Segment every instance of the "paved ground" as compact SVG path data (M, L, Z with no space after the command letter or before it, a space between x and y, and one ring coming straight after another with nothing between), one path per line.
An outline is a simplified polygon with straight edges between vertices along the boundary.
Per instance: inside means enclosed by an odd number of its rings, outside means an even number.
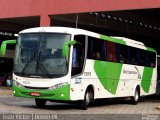
M7 88L4 89L0 88L0 114L4 114L8 113L15 114L50 114L59 115L56 117L64 119L68 118L66 116L71 117L78 120L78 118L82 117L83 119L88 118L86 119L91 119L93 120L98 118L105 119L107 118L113 120L118 120L116 119L123 120L130 120L135 119L140 120L147 115L153 115L149 117L153 117L157 118L154 120L160 120L160 112L157 108L160 104L160 97L154 96L141 98L141 99L138 105L131 105L127 100L121 99L112 99L100 101L97 101L95 105L90 106L88 110L81 110L75 105L74 104L56 103L47 102L47 105L44 109L36 107L33 99L30 99L13 97L11 93L11 90ZM154 115L158 115L158 117L156 116L152 116ZM142 119L145 120L147 119Z
M54 103L48 102L46 107L42 109L35 106L34 100L32 99L19 98L7 96L2 96L4 97L0 97L0 108L4 107L6 108L0 109L0 113L41 113L39 114L46 113L52 113L54 112L58 114L60 113L65 114L160 114L160 110L156 109L158 108L156 107L160 105L160 100L149 100L143 99L140 101L138 105L129 105L131 104L127 102L129 101L116 99L115 100L101 101L95 102L97 103L93 105L86 111L78 109L78 107L77 106L73 104L59 103Z
M4 87L0 86L0 96L12 96L12 92L10 87Z

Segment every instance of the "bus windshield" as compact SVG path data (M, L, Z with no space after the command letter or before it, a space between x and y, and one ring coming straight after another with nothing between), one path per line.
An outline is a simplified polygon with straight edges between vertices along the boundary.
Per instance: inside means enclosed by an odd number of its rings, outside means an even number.
M71 35L67 34L53 33L22 33L24 34L20 34L17 41L16 48L14 63L14 67L13 72L21 76L40 77L49 77L53 78L57 77L61 77L67 74L68 70L68 58L64 58L62 55L62 50L64 43L65 42L70 40L71 39Z

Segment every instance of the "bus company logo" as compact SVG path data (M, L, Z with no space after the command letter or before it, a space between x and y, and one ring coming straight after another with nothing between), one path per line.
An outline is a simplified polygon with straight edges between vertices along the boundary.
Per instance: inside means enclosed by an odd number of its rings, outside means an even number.
M134 74L134 75L138 74L138 79L141 79L141 75L137 67L133 67L137 70L135 71L123 69L123 74L130 74L128 75Z
M135 71L127 70L123 69L123 74L137 74L137 71Z

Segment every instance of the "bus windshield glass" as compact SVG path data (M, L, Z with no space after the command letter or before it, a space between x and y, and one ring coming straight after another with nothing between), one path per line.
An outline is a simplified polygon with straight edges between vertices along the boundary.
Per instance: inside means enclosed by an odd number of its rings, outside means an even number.
M50 77L52 78L61 77L67 74L68 70L68 58L64 58L62 55L62 50L64 43L70 40L71 39L71 35L67 34L55 33L22 33L24 34L20 34L17 41L16 48L14 63L14 67L13 71L14 73L22 76L39 77Z

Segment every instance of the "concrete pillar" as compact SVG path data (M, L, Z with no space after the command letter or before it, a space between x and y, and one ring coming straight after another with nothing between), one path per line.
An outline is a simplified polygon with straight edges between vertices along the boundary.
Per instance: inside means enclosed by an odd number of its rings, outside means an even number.
M51 19L49 15L41 15L40 18L40 25L41 27L45 27L50 26Z

